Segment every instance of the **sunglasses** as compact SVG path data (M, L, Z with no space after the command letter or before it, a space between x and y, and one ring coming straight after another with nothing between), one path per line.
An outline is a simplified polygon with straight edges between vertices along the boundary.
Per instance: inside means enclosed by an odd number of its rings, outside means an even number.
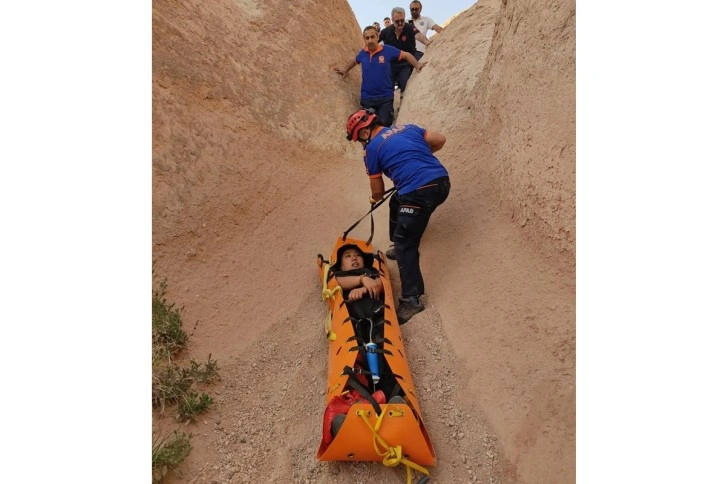
M420 8L410 8L411 13L412 12L416 12L420 10Z
M403 19L398 19L400 20L395 20L394 23L397 24L404 24L405 22L405 20Z

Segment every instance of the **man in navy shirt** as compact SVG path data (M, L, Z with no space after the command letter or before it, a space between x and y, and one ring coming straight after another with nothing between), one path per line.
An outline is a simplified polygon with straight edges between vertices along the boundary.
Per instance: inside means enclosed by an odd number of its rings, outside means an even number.
M361 142L365 150L365 167L370 180L372 202L381 200L385 192L382 174L392 180L397 191L391 198L390 205L391 226L389 235L394 245L394 255L398 265L401 284L401 296L397 314L399 323L403 324L415 314L424 310L423 302L419 299L424 293L424 283L419 264L419 245L430 218L435 209L447 199L450 189L448 172L434 154L444 146L446 139L443 134L427 130L412 124L388 127L381 126L372 111L358 110L349 117L346 126L349 140Z
M366 47L359 52L356 57L343 68L335 67L334 71L344 77L355 65L360 64L362 68L362 77L360 105L364 108L372 108L378 116L380 123L385 126L390 126L393 121L394 90L391 69L392 62L408 63L419 71L426 63L419 63L411 53L402 51L389 45L379 45L378 40L378 33L374 26L368 26L363 31L363 36Z
M414 25L407 23L405 19L406 13L402 7L395 7L392 11L392 25L384 29L380 33L379 38L385 45L389 45L415 56L416 50L416 39L426 45L431 42ZM394 82L397 82L402 96L406 88L407 83L412 71L408 64L400 61L392 63L392 73Z

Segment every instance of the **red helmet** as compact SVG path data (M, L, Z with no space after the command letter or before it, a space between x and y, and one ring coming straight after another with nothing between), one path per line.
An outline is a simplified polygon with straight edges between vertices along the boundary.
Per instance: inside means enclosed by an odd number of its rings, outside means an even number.
M347 133L347 139L350 141L357 141L360 129L370 126L373 122L377 120L377 117L375 113L372 109L360 109L349 116L346 127Z

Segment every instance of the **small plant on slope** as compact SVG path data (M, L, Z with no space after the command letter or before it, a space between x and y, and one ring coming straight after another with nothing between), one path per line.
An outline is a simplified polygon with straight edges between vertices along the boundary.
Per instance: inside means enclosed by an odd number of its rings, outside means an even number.
M167 404L177 404L176 419L182 422L194 420L214 403L213 398L205 392L199 393L195 390L195 386L207 384L219 379L219 369L216 361L209 355L207 361L202 364L190 358L188 366L180 366L174 359L188 346L189 337L182 327L182 308L177 308L166 300L166 279L152 294L152 406L160 411L156 418L162 415ZM152 478L154 483L160 483L171 469L175 471L191 450L191 434L175 431L153 444L152 451Z
M192 435L182 432L174 431L173 434L169 434L154 443L152 449L152 480L154 484L159 483L167 474L171 470L176 470L181 463L189 454L191 450L191 445L190 440Z

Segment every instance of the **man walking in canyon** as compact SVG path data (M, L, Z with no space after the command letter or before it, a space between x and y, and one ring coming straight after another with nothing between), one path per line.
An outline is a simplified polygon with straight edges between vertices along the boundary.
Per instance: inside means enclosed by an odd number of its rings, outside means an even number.
M372 108L376 113L380 123L384 126L389 126L393 123L394 107L394 90L392 76L392 64L396 62L406 63L407 69L409 64L419 72L426 63L419 63L411 53L402 51L389 45L380 45L378 31L372 26L368 26L363 31L363 37L366 47L360 51L357 56L346 64L343 68L335 67L335 72L344 77L355 65L360 64L362 69L362 77L360 105L364 108Z
M401 7L395 7L392 11L392 25L382 30L380 34L379 39L386 45L392 46L402 51L410 53L413 57L416 52L416 39L426 45L431 42L413 25L405 22L405 10ZM412 71L409 65L401 61L394 61L391 67L392 69L393 80L399 87L402 98Z
M422 7L421 1L413 0L410 4L409 8L411 15L410 21L425 37L429 29L433 30L437 33L441 33L444 29L437 24L434 20L429 17L421 15ZM418 61L424 56L426 44L416 39L416 51L414 55Z

